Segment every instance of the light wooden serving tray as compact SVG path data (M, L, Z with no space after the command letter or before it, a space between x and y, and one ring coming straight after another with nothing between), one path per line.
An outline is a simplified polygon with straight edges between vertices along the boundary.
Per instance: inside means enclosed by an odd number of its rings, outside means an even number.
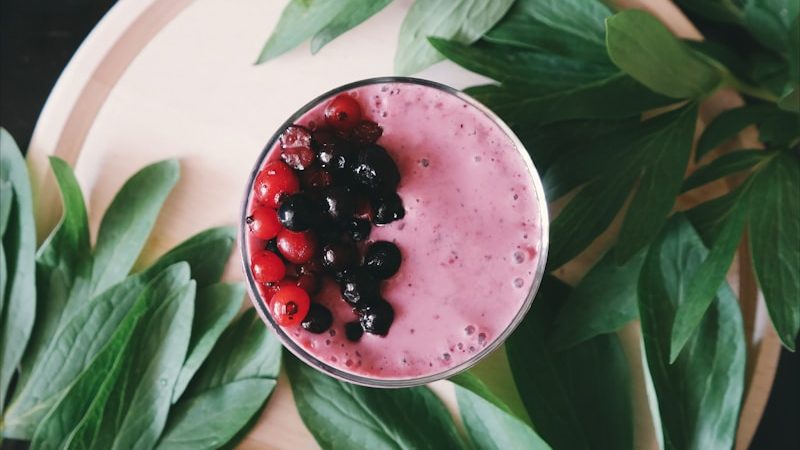
M377 15L311 57L306 44L265 65L252 65L287 0L124 0L119 2L91 33L62 74L38 120L28 155L33 181L40 239L56 222L60 215L58 194L46 158L56 154L73 165L87 199L92 229L95 233L102 214L125 179L147 163L170 157L180 158L182 174L180 183L168 200L145 250L144 264L189 235L207 227L235 223L247 176L262 146L286 117L319 93L357 79L391 74L397 32L411 0L397 0ZM771 387L780 349L751 276L738 277L735 269L729 278L741 297L748 341L747 383L736 448L747 448L761 416ZM296 412L287 381L282 378L258 424L239 447L243 449L285 449L318 448ZM636 448L657 448L644 391L637 324L632 324L621 331L635 382ZM669 0L620 0L621 6L649 8L679 36L699 38L699 33ZM417 75L461 88L487 80L443 62ZM557 275L573 283L590 267L608 243L609 233ZM721 92L703 107L700 127L719 112L742 103L733 92ZM703 193L679 200L680 209L727 189L722 183ZM432 386L454 408L452 388L447 381ZM241 280L237 253L228 266L226 279ZM500 394L513 396L513 386L500 380L495 387ZM485 364L504 366L504 356L500 353ZM741 139L753 141L752 131Z

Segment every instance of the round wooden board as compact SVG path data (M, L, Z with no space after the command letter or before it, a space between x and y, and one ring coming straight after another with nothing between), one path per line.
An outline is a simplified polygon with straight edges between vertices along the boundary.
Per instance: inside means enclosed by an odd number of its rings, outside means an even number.
M143 265L184 238L207 227L235 223L247 176L260 149L285 118L320 92L357 79L391 74L398 29L411 0L397 0L367 22L336 40L312 57L306 44L265 65L252 65L287 0L124 0L119 2L91 33L62 74L40 116L28 153L37 209L39 238L43 238L60 217L58 193L49 171L47 156L58 155L72 164L86 196L91 227L95 233L102 213L124 181L145 164L168 157L180 157L182 174L180 183L168 200L142 257ZM780 348L751 279L738 280L734 272L731 279L740 290L748 338L748 382L736 448L746 448L760 419L772 384ZM258 424L239 446L244 449L293 449L318 447L298 417L286 379L282 377ZM646 404L637 327L632 323L622 333L635 381L636 448L657 448ZM487 81L445 61L417 75L459 88ZM645 3L678 34L686 37L697 36L696 31L668 0ZM576 280L597 258L601 242L559 273L565 280ZM740 102L734 94L722 93L702 111L705 119ZM451 385L441 381L432 387L454 408ZM242 279L236 254L230 263L225 278L232 280ZM493 387L513 400L513 386L501 379ZM479 371L506 364L501 353L491 358ZM646 2L624 1L627 6L637 6Z

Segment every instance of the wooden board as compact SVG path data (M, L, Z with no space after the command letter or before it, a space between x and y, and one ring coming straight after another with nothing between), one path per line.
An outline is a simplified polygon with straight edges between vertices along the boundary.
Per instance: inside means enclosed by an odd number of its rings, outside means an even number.
M260 67L252 64L287 0L123 0L99 23L65 69L40 116L28 153L34 188L40 239L59 220L58 195L45 157L56 154L73 164L87 199L91 228L96 232L100 217L125 179L147 163L170 157L180 158L183 177L168 200L145 250L142 265L189 235L209 226L235 224L246 178L259 151L284 118L322 91L357 79L391 74L397 33L411 0L397 0L363 25L341 37L312 58L306 45ZM751 278L737 279L735 270L731 275L741 291L748 339L748 384L736 448L746 448L761 417L774 375L780 349ZM287 382L283 377L256 427L239 447L245 449L294 449L318 447L296 413ZM637 327L633 324L622 331L632 369L636 399L635 407L637 448L655 448L656 443L645 398ZM445 61L418 75L460 88L486 81ZM688 37L700 35L668 0L656 0L645 3L679 35ZM567 281L579 278L598 256L602 241L560 272ZM731 93L722 93L702 111L704 120L742 101ZM452 389L446 381L433 386L453 409ZM226 279L242 279L236 254L229 265ZM487 364L503 366L504 358L498 354ZM629 7L646 2L624 1ZM682 199L684 205L697 199Z

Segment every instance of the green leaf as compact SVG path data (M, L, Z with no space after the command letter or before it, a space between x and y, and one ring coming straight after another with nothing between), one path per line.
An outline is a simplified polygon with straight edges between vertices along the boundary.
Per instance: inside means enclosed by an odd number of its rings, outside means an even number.
M96 294L117 283L127 275L142 249L167 196L179 179L179 166L177 160L166 160L148 166L140 170L127 181L116 195L103 217L98 233L94 255L94 266L92 276L92 292Z
M698 236L683 216L677 215L672 218L648 251L639 282L639 308L647 367L655 390L663 435L664 448L687 450L696 449L729 448L733 446L744 384L745 346L741 314L736 300L727 285L723 286L684 350L673 364L669 364L672 319L684 296L691 276L706 256L707 252Z
M681 191L686 192L709 183L736 173L752 169L762 162L771 158L775 153L756 149L754 150L739 150L727 153L715 159L710 163L699 168L688 177L684 182Z
M675 98L701 98L715 90L722 82L723 74L714 66L701 59L685 44L677 38L657 19L648 13L640 10L625 10L607 19L607 47L611 60L624 71L654 91Z
M743 24L744 18L744 12L740 0L676 0L681 7L712 21L718 21L735 24Z
M166 270L150 283L124 315L123 319L114 330L110 338L99 350L46 415L36 429L32 444L32 449L88 448L97 447L97 439L109 438L101 434L101 422L108 403L120 390L118 381L132 357L138 333L149 311L159 306L159 302L180 290L188 280L189 271L186 264L176 264Z
M13 194L13 188L10 181L4 179L0 179L0 238L4 237L12 206L12 202L14 201ZM0 294L4 293L4 290L0 290Z
M340 9L330 22L314 34L311 40L311 53L315 54L328 43L332 41L342 34L363 22L387 6L393 0L339 0L339 5Z
M508 408L494 396L478 378L465 371L456 377L456 390L456 396L461 418L475 448L479 450L488 449L502 450L511 448L540 450L548 450L552 448L545 442L524 422L512 414Z
M194 309L195 282L189 279L189 266L183 262L181 277L174 288L166 295L158 297L158 303L143 317L142 326L138 328L131 349L131 357L126 360L115 389L104 411L96 448L111 449L149 449L155 445L165 426L175 384L187 352Z
M21 153L12 137L4 128L0 128L0 182L5 189L11 189L11 201L2 200L5 217L3 231L0 235L4 256L3 261L6 273L4 273L0 307L0 414L5 409L7 388L18 366L31 336L36 311L35 258L36 238L31 193L27 168Z
M145 272L150 274L160 272L166 267L180 261L187 261L191 267L191 276L197 283L198 289L216 283L220 280L230 254L232 246L235 240L236 232L233 227L218 227L205 230L191 237L170 250L156 261L151 267L147 268Z
M766 138L773 137L773 139L765 139L764 142L774 141L777 132L769 128L770 122L777 121L781 124L777 127L796 135L800 131L791 129L785 130L786 119L789 119L789 124L797 122L797 116L782 111L769 104L758 104L756 105L748 105L728 110L721 113L706 128L698 141L696 155L698 161L709 152L723 144L748 126L755 124L764 124L768 125ZM780 136L777 140L784 140Z
M782 152L754 176L749 204L748 222L750 231L749 236L753 264L773 324L784 345L793 351L800 323L800 251L800 160L789 152Z
M173 403L177 401L188 385L191 379L204 361L225 329L231 322L241 306L245 293L244 285L240 283L233 284L219 283L200 289L196 299L194 318L188 355L179 374L173 394Z
M793 112L800 112L800 87L795 87L780 98L777 104L782 109L786 111Z
M440 400L427 387L416 387L396 390L367 388L339 381L312 368L287 353L286 366L297 408L305 425L323 449L382 448L413 449L453 449L464 448L451 417Z
M518 389L537 433L554 448L585 449L593 448L624 449L633 447L633 425L629 370L618 338L614 334L599 335L563 352L557 352L549 346L546 339L563 299L569 296L569 287L552 277L545 277L530 312L506 343L509 360Z
M278 23L262 49L255 64L260 64L270 60L292 49L325 27L342 8L342 1L332 0L291 0L284 9ZM345 0L348 4L352 0Z
M745 25L754 37L768 47L780 53L789 53L792 44L789 38L792 23L800 13L800 4L795 0L745 0L744 13Z
M492 28L506 13L512 5L513 0L498 0L486 3L480 0L454 0L445 2L434 0L415 0L401 26L395 58L395 71L401 75L408 75L418 72L443 58L428 42L428 37L436 37L451 40L464 44L471 44Z
M627 323L638 317L637 298L637 282L646 251L641 251L622 265L618 265L612 249L591 269L571 292L555 320L554 329L549 341L552 348L560 351L572 347L598 335L615 332Z
M171 449L184 449L219 448L233 439L259 412L274 388L280 367L281 345L263 324L253 309L249 309L236 320L225 332L189 386L186 394L180 398L171 411L167 425L157 448L162 450Z

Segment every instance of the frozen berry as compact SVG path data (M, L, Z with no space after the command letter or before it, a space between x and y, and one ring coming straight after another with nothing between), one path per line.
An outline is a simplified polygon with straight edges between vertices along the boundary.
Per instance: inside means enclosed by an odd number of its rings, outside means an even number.
M376 303L366 308L363 312L360 319L361 325L365 332L382 336L386 336L393 321L394 317L394 311L390 304L384 300L381 300Z
M322 261L323 267L331 273L342 272L355 266L358 258L357 250L354 244L346 242L329 243L322 249Z
M252 235L259 239L266 240L272 239L277 235L281 228L281 224L274 209L257 205L253 210L250 216L245 219Z
M259 293L265 304L269 305L274 294L278 292L279 288L277 284L273 283L274 284L259 284L258 289Z
M278 233L277 240L277 245L282 255L290 262L297 264L302 264L310 261L316 251L317 247L316 239L310 231L296 232L287 229L283 229Z
M371 244L367 250L364 262L365 266L373 276L379 279L388 279L398 272L402 259L400 250L394 243L386 241L378 241Z
M355 215L357 218L364 219L371 221L373 219L374 213L372 206L372 202L368 196L364 195L359 195L356 199L356 208Z
M339 138L329 130L322 129L315 132L315 142L317 147L318 157L321 166L327 169L333 173L344 170L350 170L355 162L357 155L351 144Z
M378 225L384 225L403 218L405 215L405 210L401 198L395 193L391 193L373 201L374 217L374 223Z
M349 341L353 342L357 342L362 336L364 331L359 321L350 322L346 323L344 328L346 337Z
M292 231L303 231L307 230L313 226L319 221L320 215L320 211L316 202L306 195L302 194L294 194L284 199L278 210L278 217L283 226Z
M352 130L349 138L354 142L361 145L366 145L375 143L381 136L384 130L375 122L364 120L357 124Z
M251 261L251 267L254 280L259 283L270 283L277 282L285 276L286 272L286 268L284 263L279 256L271 252L264 251L253 254Z
M332 127L340 131L349 131L361 121L361 108L357 101L351 96L347 94L340 94L328 103L324 111L324 117L327 124Z
M301 181L303 186L308 189L321 189L330 186L333 182L333 178L331 174L328 170L317 167L313 167L301 173Z
M274 161L265 165L264 169L260 171L255 180L254 189L255 196L258 201L268 207L273 208L278 208L282 198L299 190L299 181L294 171L282 161Z
M296 286L282 286L279 290L272 298L270 309L273 317L278 324L282 326L290 326L299 324L308 313L310 306L310 299L308 294L302 289Z
M341 283L341 289L342 295L346 302L358 310L363 310L368 306L376 303L380 298L380 289L378 280L369 273L363 270L355 270L345 275Z
M296 125L290 125L280 137L280 141L282 150L281 155L282 160L291 167L296 170L305 170L311 166L316 159L316 154L312 148L312 140L311 133L307 128Z
M329 309L317 303L311 303L308 313L300 325L306 330L312 333L319 334L328 330L332 324L333 318Z
M335 186L325 189L322 193L323 206L329 217L336 222L342 223L352 218L355 212L355 206L354 195L350 191L343 187L339 186Z
M400 173L393 159L383 147L376 145L368 145L360 150L353 170L357 181L372 191L378 193L384 193L394 191L398 186L400 179Z
M280 251L277 245L277 240L278 239L274 238L266 242L264 249L277 254L280 254Z
M346 227L347 231L351 237L355 241L361 241L365 240L369 237L371 229L371 225L369 220L365 219L354 218L348 222Z

